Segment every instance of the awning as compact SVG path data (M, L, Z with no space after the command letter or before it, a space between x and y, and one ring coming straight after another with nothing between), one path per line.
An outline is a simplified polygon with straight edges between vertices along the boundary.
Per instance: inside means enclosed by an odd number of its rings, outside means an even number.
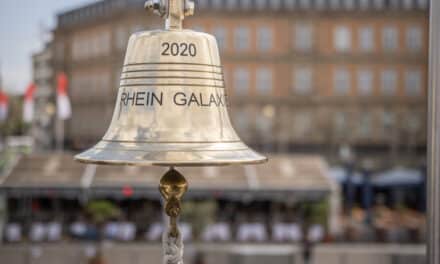
M348 172L346 168L340 167L334 167L330 168L329 173L330 177L336 181L342 184L346 184L348 180ZM352 184L356 185L360 185L363 184L364 180L362 174L358 171L353 171L351 177Z
M150 197L159 198L157 186L162 175L166 172L167 168L157 167L140 167L84 165L73 160L73 155L67 154L32 154L21 158L9 174L0 179L0 189L10 195L72 195L111 196ZM270 161L266 164L254 166L238 166L187 168L179 168L180 172L187 178L191 189L186 195L195 197L200 196L210 196L242 199L247 196L263 199L267 198L285 200L290 197L309 199L321 198L330 192L332 179L329 177L327 164L320 156L310 155L279 155L270 157Z
M411 169L403 168L394 168L394 169L375 175L374 179L372 180L372 184L379 187L407 186L421 185L424 181L423 180L423 176L420 170Z

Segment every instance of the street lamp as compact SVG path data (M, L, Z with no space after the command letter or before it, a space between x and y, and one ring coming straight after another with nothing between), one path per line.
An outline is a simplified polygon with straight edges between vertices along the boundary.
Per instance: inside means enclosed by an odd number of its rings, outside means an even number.
M365 221L368 225L372 223L372 212L371 212L373 201L373 192L371 180L372 173L374 172L375 168L375 161L369 158L367 158L363 160L361 165L362 169L363 179L363 189L362 187L363 205L364 207L366 212Z
M339 152L339 156L344 165L344 166L346 170L346 177L347 199L347 206L348 216L351 217L354 198L354 188L352 178L353 178L354 170L355 155L350 145L342 145L340 148Z

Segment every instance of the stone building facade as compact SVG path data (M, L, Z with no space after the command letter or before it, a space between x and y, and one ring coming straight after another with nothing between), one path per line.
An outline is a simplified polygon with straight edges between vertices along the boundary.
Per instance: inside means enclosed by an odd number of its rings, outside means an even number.
M334 159L341 145L351 145L359 155L373 155L391 160L419 162L423 157L426 141L426 116L428 37L428 0L198 0L196 4L196 15L185 20L185 27L213 34L217 38L221 52L233 123L240 136L250 145L260 150L272 152L304 151L321 153ZM136 31L164 28L161 19L143 11L143 0L106 0L67 12L59 15L54 41L55 63L57 69L66 71L71 79L70 89L73 107L73 117L65 130L73 148L84 148L97 141L104 133L110 121L114 106L125 49L129 35Z
M35 147L39 150L47 150L53 147L55 133L54 130L54 118L56 109L56 105L54 104L55 96L54 80L55 76L53 65L53 51L51 42L47 42L42 50L32 56L33 66L33 81L37 88L35 94L34 105L36 114L33 121L30 132L35 141Z

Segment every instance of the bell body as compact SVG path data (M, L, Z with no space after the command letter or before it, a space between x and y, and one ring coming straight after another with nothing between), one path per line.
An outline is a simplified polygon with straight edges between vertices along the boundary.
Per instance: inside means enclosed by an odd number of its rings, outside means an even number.
M238 137L231 124L227 110L228 106L222 69L216 40L212 35L188 30L159 30L136 33L130 37L121 78L116 105L110 127L101 141L91 149L76 156L77 160L88 163L109 164L179 166L198 166L258 163L266 161L266 158L249 149Z

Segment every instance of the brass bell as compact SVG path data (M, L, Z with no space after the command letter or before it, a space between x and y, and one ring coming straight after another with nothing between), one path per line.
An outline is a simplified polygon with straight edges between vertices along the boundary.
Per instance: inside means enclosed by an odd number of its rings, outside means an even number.
M260 163L266 161L266 157L259 155L243 143L237 135L230 122L224 78L217 43L213 35L182 29L182 21L185 15L192 15L194 7L191 1L162 0L151 0L146 3L147 8L166 18L166 29L135 33L130 37L124 63L114 114L109 128L101 141L92 148L76 156L76 160L87 163L133 165L188 166L199 166Z

